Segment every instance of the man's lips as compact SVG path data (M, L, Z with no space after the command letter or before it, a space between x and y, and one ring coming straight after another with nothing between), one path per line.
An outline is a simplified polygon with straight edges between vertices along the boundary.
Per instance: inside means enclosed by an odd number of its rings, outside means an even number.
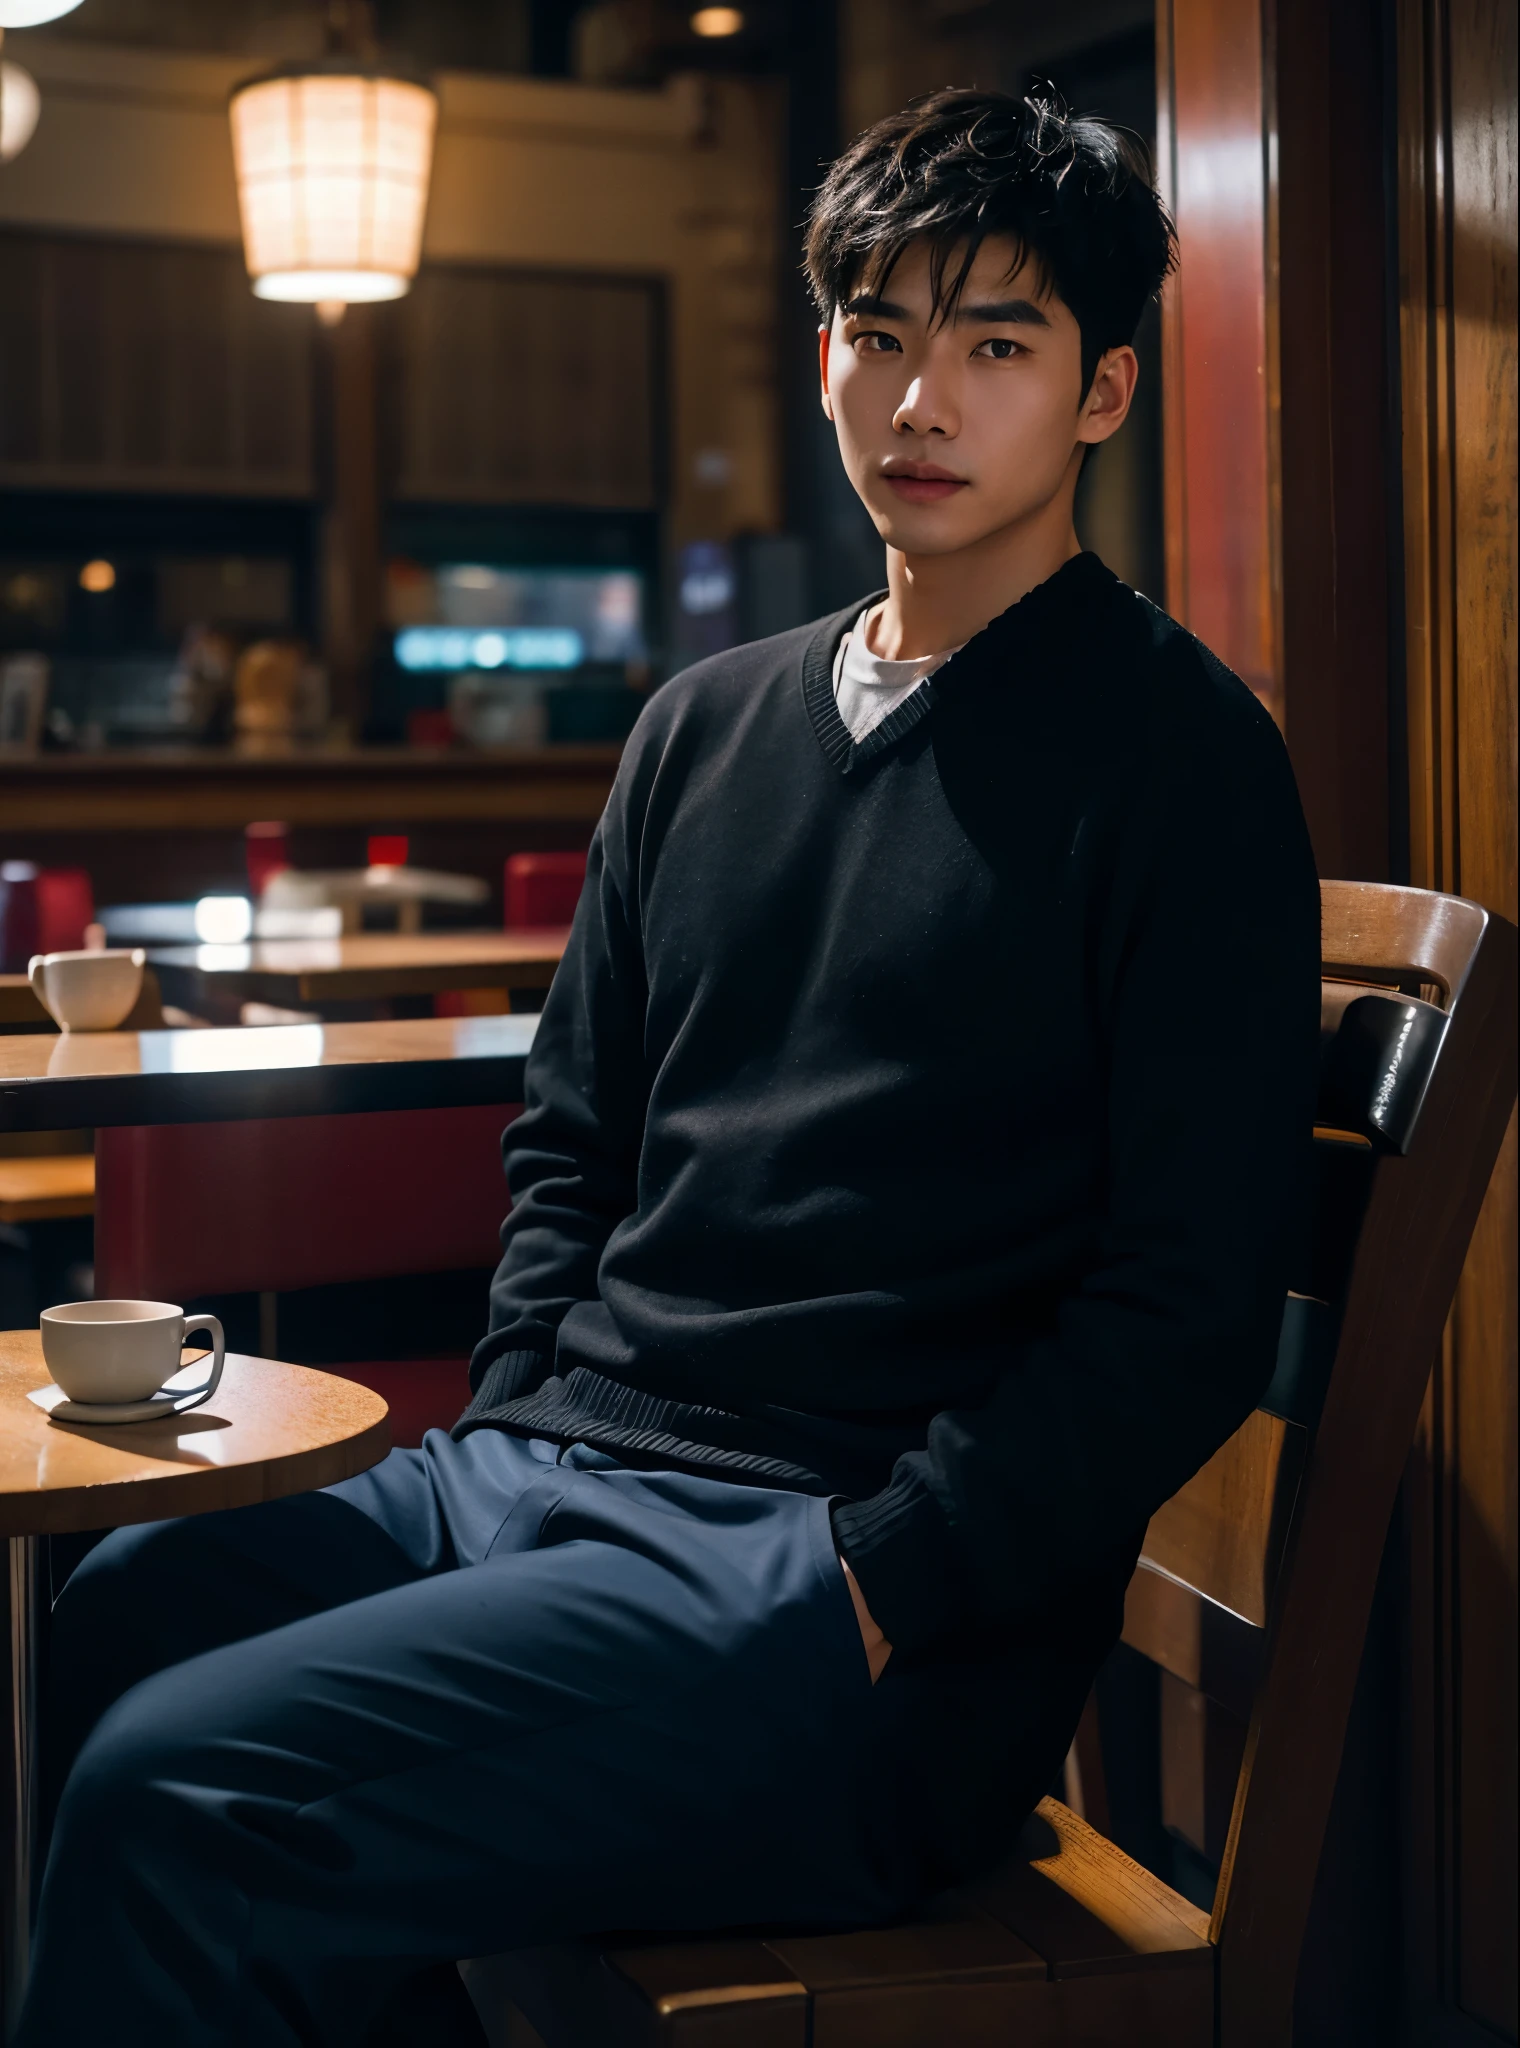
M895 494L909 502L920 503L938 502L966 487L966 481L932 464L897 462L882 472L884 480Z

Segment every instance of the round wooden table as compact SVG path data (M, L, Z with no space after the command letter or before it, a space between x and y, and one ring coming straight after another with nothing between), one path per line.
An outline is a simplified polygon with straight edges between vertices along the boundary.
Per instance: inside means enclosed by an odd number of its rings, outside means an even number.
M56 1422L29 1395L38 1390L56 1391L44 1365L38 1331L0 1331L0 1533L8 1538L12 1752L9 1853L4 1859L3 1980L6 2035L11 2032L24 1988L29 1942L33 1844L37 1817L35 1716L39 1638L49 1592L42 1582L42 1537L202 1513L269 1500L331 1484L377 1464L390 1449L387 1405L377 1394L332 1374L256 1357L228 1353L221 1383L212 1401L181 1416L128 1425L94 1426Z

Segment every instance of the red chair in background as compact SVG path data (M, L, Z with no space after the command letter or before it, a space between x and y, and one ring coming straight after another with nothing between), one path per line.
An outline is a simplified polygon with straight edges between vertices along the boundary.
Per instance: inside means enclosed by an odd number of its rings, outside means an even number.
M261 900L267 881L290 866L289 827L282 821L267 820L251 822L245 828L245 857L250 893L255 904Z
M504 874L505 924L508 929L540 929L568 926L572 921L586 875L587 855L583 852L516 853L506 860Z
M87 928L95 922L95 907L90 874L82 868L42 868L37 877L38 932L40 953L83 950L87 943Z
M94 922L95 910L91 880L87 870L76 868L40 869L28 861L9 861L0 866L0 971L24 973L32 954L86 949L88 927Z
M417 709L407 713L406 724L407 746L415 748L444 748L452 746L456 737L452 715L447 708L439 709Z
M257 1293L260 1298L260 1350L277 1356L276 1296L299 1288L494 1265L500 1253L499 1227L509 1204L500 1159L500 1134L521 1108L510 1105L188 1125L101 1128L96 1139L96 1296L186 1300L221 1293ZM393 1444L417 1445L428 1428L452 1426L468 1400L467 1357L333 1363L329 1369L378 1392L390 1405Z
M505 927L509 930L556 929L571 924L585 879L587 860L585 852L516 853L506 860L504 870ZM434 998L434 1015L452 1017L498 1013L509 1009L508 999L501 990L460 990L443 992Z
M37 896L38 870L32 862L19 860L0 861L0 973L27 973L29 958L39 950L39 916Z

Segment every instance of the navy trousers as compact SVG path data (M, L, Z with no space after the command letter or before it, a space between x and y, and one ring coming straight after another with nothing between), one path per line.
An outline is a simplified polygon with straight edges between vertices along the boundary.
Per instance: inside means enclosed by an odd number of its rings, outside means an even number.
M1091 1660L1051 1648L890 1665L874 1688L822 1499L686 1474L632 1469L584 1446L559 1448L482 1430L457 1443L440 1433L338 1488L253 1508L114 1532L82 1562L55 1606L47 1730L60 1796L40 1900L22 2048L242 2048L358 2043L406 1979L431 1964L608 1928L701 1929L763 1922L826 1926L879 1921L999 1851L1057 1767L1090 1678Z

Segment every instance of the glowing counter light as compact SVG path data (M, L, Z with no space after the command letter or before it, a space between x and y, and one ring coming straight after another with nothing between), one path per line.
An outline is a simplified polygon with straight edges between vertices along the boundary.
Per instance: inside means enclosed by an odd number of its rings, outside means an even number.
M578 667L585 657L581 633L569 628L516 627L479 630L420 626L407 628L396 635L394 649L397 662L407 671L458 671L469 669L563 670Z

